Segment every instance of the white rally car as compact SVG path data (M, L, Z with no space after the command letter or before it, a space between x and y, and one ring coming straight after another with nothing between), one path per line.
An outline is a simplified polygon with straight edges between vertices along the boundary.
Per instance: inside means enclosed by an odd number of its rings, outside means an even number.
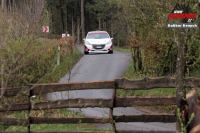
M109 34L105 31L89 31L85 39L83 39L84 41L84 54L95 53L113 53L112 39L114 38L110 38Z

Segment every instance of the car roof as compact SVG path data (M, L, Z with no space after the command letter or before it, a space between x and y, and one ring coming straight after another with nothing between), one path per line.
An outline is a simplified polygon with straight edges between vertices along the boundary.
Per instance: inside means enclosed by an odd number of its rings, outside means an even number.
M104 33L108 34L108 32L104 31L89 31L88 34L96 34L94 33L106 34Z

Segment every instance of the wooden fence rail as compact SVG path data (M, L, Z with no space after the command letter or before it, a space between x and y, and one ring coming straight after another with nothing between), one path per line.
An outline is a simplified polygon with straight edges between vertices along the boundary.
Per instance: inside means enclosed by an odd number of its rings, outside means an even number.
M31 84L28 86L22 87L20 88L6 89L4 96L8 96L25 95L25 96L29 95L29 90L30 92L30 95L36 95L62 91L77 90L99 89L104 89L113 88L129 90L147 90L155 88L175 88L176 86L175 82L175 78L169 77L160 77L158 78L147 78L140 80L130 80L125 78L112 80L108 81L104 81L84 82L79 82L61 83L41 84ZM198 78L194 78L190 77L185 79L185 87L191 88L194 87L200 87L200 79ZM28 88L33 88L31 90Z
M0 112L11 111L16 111L29 110L29 106L31 103L31 110L41 110L52 109L71 108L77 108L96 107L110 108L115 107L123 107L142 106L152 106L163 105L161 106L168 105L175 105L176 103L176 97L116 97L115 100L115 104L114 102L113 104L113 99L73 99L61 100L44 102L28 103L29 102L23 103L15 103L7 105L2 105L2 107L0 107Z
M44 117L30 117L30 124L56 124L73 123L77 123L75 124L82 123L111 123L112 121L119 122L157 122L172 123L176 121L176 119L174 115L170 115L170 114L168 115L123 115L117 116L119 115L113 115L113 119L107 118L88 117L71 117L73 118L67 117L58 118ZM13 125L24 126L28 126L29 122L28 119L22 119L10 118L6 118L0 117L0 122L1 122L6 125Z
M25 126L30 128L30 124L45 124L74 123L111 123L113 128L113 132L119 132L121 131L116 131L115 122L156 122L171 123L176 122L176 117L174 114L152 115L113 115L113 108L120 107L146 106L169 105L176 105L176 97L170 96L162 96L164 97L156 96L152 97L146 96L142 97L140 96L120 97L116 96L116 89L135 90L147 90L157 88L175 88L175 79L171 77L162 77L158 78L147 78L140 80L117 79L113 80L105 81L83 82L71 83L62 83L40 84L32 84L19 88L7 88L4 94L4 97L16 96L21 95L30 97L34 95L37 95L63 91L76 90L101 89L114 89L114 93L112 99L96 99L78 98L74 99L60 100L44 102L28 102L20 103L4 104L0 106L0 112L29 110L27 111L36 110L56 109L67 108L82 108L91 107L110 108L110 115L108 118L88 117L77 117L73 118L67 117L58 118L44 117L31 117L31 116L27 119L7 118L0 115L0 124L5 125L12 125ZM196 78L185 78L185 87L200 87L200 79ZM120 132L128 133L128 131L122 131ZM148 131L140 131L142 133L144 133ZM162 133L162 131L154 131L158 132Z

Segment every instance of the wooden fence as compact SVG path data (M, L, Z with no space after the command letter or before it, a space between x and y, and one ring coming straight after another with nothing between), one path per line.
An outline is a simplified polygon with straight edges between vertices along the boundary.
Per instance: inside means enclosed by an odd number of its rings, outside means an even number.
M0 112L29 110L29 112L32 110L60 109L63 108L80 108L91 107L110 108L109 118L85 117L78 117L74 118L68 117L64 118L40 117L33 117L29 116L28 119L7 118L3 116L0 116L0 125L12 125L23 126L28 127L28 132L35 133L30 131L30 124L49 124L80 123L111 123L112 125L113 132L122 133L131 133L134 131L117 131L114 123L121 122L156 122L171 123L176 122L176 117L174 114L150 115L151 114L143 115L113 115L113 109L116 107L122 107L145 106L172 105L176 105L176 97L170 96L159 97L157 96L152 97L143 96L145 97L136 96L122 97L116 96L116 89L135 90L147 90L157 88L176 88L175 79L171 77L160 77L158 78L147 78L140 80L118 79L106 81L85 82L63 83L39 84L31 84L27 86L19 88L9 88L5 90L4 97L14 96L19 95L28 96L28 102L22 103L13 103L8 105L4 104L0 106ZM30 101L30 96L56 92L74 90L102 89L106 88L113 88L114 92L112 98L113 99L92 99L82 98L62 100L43 102L36 102L34 103ZM185 86L189 88L194 87L200 87L200 79L196 78L185 78ZM167 131L155 131L155 132L163 133ZM149 131L140 131L140 133L144 133ZM64 133L72 133L71 131L69 132L61 132ZM45 132L36 132L39 133L47 133ZM57 133L55 132L47 132L50 133ZM81 133L86 133L84 132L78 132ZM171 133L170 131L167 133Z

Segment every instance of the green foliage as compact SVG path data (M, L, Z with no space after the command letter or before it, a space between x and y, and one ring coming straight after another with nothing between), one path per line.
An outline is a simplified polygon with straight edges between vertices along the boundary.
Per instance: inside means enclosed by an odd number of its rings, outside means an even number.
M53 6L55 4L55 0L46 0L47 7L48 6Z
M0 125L0 130L3 131L4 131L8 128L10 127L6 125Z
M143 0L139 1L125 0L127 1L118 1L118 6L123 9L121 13L120 11L121 16L124 15L123 17L126 22L127 32L126 36L127 38L127 44L130 48L132 52L133 64L133 71L139 75L142 74L146 77L153 76L164 76L168 75L173 76L176 68L175 64L176 64L177 49L178 39L179 30L175 29L167 29L166 26L170 21L168 20L168 16L171 12L178 1L173 1L171 0L166 2L164 1L147 1ZM185 38L185 42L187 46L187 69L188 73L193 70L199 67L199 45L200 41L199 36L199 29L190 29L186 30L187 34L184 38ZM196 1L192 0L185 3L189 5L191 9L195 5ZM198 13L199 8L195 8L194 11ZM196 24L200 22L199 20L196 20Z

